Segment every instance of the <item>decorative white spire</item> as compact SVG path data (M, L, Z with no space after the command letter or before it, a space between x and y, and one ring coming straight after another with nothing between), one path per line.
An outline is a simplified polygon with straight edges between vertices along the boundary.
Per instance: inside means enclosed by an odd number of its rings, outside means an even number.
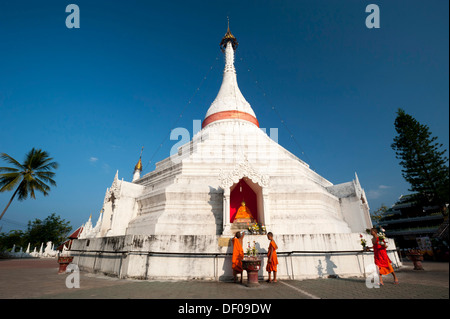
M225 66L223 74L223 81L217 96L208 110L202 125L204 127L213 122L220 120L245 120L259 126L256 116L253 110L242 94L238 86L236 72L234 65L234 52L238 44L236 38L233 36L228 27L228 30L221 42L220 46L225 55Z
M224 77L226 73L231 73L235 75L236 71L234 65L234 51L232 47L232 43L230 42L228 42L226 47L225 54L225 62ZM237 81L236 76L234 76L234 79L237 86Z
M142 152L144 147L142 147L140 157L138 163L136 165L134 170L132 182L133 182L139 179L140 178L140 174L142 170L142 160L141 162Z

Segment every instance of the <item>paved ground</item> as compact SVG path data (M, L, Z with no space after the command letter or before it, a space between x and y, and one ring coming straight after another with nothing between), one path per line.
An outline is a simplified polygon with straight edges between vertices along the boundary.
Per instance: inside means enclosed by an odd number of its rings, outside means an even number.
M364 278L333 278L296 281L287 281L283 280L273 284L262 282L258 288L249 288L243 285L226 282L196 281L139 281L119 279L84 273L80 273L80 288L67 289L66 282L67 274L57 274L58 266L55 259L2 259L0 263L0 298L5 299L43 298L72 299L116 298L125 299L230 299L309 299L313 298L330 299L449 299L449 263L423 262L425 271L414 271L411 263L405 262L403 267L397 273L400 284L395 286L391 275L384 277L385 286L379 288L367 288Z

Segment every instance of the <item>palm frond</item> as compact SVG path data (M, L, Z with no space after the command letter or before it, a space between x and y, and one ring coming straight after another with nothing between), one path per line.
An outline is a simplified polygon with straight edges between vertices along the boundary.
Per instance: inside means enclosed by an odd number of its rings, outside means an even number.
M35 170L44 171L48 171L52 169L57 169L59 165L58 164L57 162L50 162L54 159L53 158L49 158L43 161L42 161L38 167L35 167Z
M20 171L16 168L8 167L0 167L0 172L4 171L9 172L17 172Z
M0 192L9 191L16 187L17 184L21 182L22 178L22 175L17 173L10 173L8 174L3 174L0 178Z
M19 186L17 196L18 194L18 200L21 201L26 200L24 199L28 198L28 188L23 185L23 183L22 182ZM36 197L31 197L34 198Z
M47 152L40 149L32 148L26 155L23 164L21 164L10 156L4 153L1 153L0 158L1 158L14 166L15 167L1 167L0 172L5 172L0 174L0 192L8 190L11 190L17 186L17 190L18 200L22 201L29 197L36 199L36 191L41 193L46 197L49 193L50 189L49 185L56 186L54 179L55 173L51 170L58 168L58 164L51 158Z
M19 169L24 169L24 166L17 161L13 158L7 154L5 153L0 153L0 158L9 163L15 166Z
M35 180L38 190L43 191L45 196L48 195L48 191L50 191L50 187L42 181L40 179L36 178Z
M47 182L54 186L56 186L56 182L51 178L56 174L52 172L37 172L36 174L37 178L38 178L43 181Z

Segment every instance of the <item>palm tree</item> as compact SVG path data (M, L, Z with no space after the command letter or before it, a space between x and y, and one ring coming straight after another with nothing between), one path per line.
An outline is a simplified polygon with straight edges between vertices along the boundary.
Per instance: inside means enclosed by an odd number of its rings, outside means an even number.
M0 216L1 219L12 202L16 195L18 195L18 200L22 201L28 198L28 195L35 200L35 191L41 191L46 197L51 188L46 183L56 186L56 184L52 177L56 174L50 170L58 168L58 163L54 162L47 152L34 148L27 153L23 165L6 153L0 153L0 158L9 163L12 164L12 167L0 167L0 192L9 191L17 187L14 192L10 200Z

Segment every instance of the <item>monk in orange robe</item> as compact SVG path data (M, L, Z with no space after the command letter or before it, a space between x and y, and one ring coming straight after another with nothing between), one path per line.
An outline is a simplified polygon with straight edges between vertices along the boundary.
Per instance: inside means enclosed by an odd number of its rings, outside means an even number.
M379 271L380 285L383 285L382 275L386 275L392 273L394 280L394 284L398 284L399 282L392 266L391 260L389 258L386 251L386 244L380 241L378 237L377 230L376 228L372 228L371 231L373 247L374 255L374 260L377 267Z
M278 262L277 255L276 251L278 248L274 240L273 239L273 234L274 233L270 232L267 234L267 238L271 241L270 242L268 250L268 254L267 256L268 258L267 263L266 270L268 273L268 278L267 282L269 283L274 282L277 282L276 276L277 272L277 266ZM273 272L273 281L271 279L271 272Z
M242 241L244 237L244 234L240 232L236 232L235 236L233 239L233 246L232 265L234 281L235 283L237 280L237 274L240 273L241 277L240 281L242 284L243 271L242 264L242 260L244 257L244 252L242 246Z

